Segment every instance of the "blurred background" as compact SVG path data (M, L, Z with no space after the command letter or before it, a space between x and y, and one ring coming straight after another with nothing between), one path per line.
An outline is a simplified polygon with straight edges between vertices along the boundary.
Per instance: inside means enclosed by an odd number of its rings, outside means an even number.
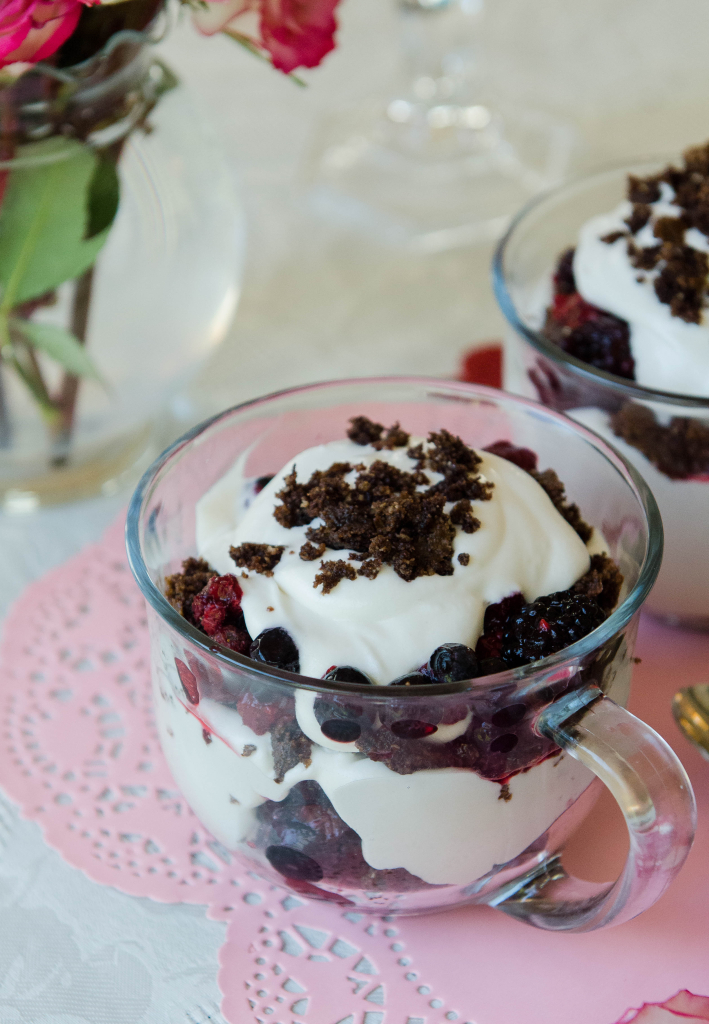
M315 213L309 194L309 166L322 134L346 110L371 98L395 94L405 79L396 0L345 0L338 12L340 24L337 49L307 79L306 89L262 66L224 37L198 38L186 19L163 45L164 53L212 124L239 179L248 222L248 245L243 295L229 338L174 410L189 421L245 399L286 386L336 376L410 372L454 376L461 351L480 340L500 336L503 324L488 282L493 242L422 254L386 244ZM706 58L708 11L700 0L634 0L565 1L489 0L475 24L483 99L539 110L573 129L569 174L614 159L678 151L709 136L709 64Z

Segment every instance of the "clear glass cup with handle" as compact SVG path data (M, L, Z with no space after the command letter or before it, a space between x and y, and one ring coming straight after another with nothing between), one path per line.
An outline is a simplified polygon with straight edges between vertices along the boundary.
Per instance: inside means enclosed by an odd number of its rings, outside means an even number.
M692 844L695 811L691 788L680 762L658 734L626 711L639 611L656 576L662 553L662 527L654 500L637 474L598 437L564 417L525 400L482 387L415 377L324 383L288 391L241 405L194 429L164 453L145 475L133 497L127 523L128 558L148 605L156 715L162 746L176 781L202 823L251 870L295 892L376 913L412 913L471 903L489 904L542 928L584 931L629 919L653 904L679 870ZM419 435L445 427L479 449L502 438L537 451L541 466L553 466L584 513L602 532L625 578L618 607L597 630L556 655L518 669L458 683L397 688L317 680L264 666L218 645L183 618L164 597L165 578L196 552L195 504L241 456L249 479L273 474L302 449L341 437L348 418L361 414L386 422L397 420ZM563 869L563 844L593 804L602 784L609 787L626 818L631 846L624 873L616 882L598 886L569 877ZM447 752L456 740L467 759L467 768L451 766Z

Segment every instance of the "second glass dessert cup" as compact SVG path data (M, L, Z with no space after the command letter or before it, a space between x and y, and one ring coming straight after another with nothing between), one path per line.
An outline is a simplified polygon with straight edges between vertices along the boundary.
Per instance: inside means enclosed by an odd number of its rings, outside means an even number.
M560 254L577 243L579 230L590 217L614 209L625 197L628 174L643 178L664 169L673 157L648 162L618 166L572 181L534 200L519 213L498 248L493 265L493 279L496 296L509 325L505 338L504 387L511 392L534 398L593 429L621 451L647 481L659 505L664 527L665 554L658 580L646 603L649 610L670 623L709 630L709 521L706 514L709 480L706 474L677 478L669 475L638 448L617 436L613 428L613 414L639 415L660 427L680 427L675 444L687 443L687 427L693 426L705 436L709 428L709 398L660 391L600 370L565 352L542 333L546 310L551 300L553 275Z
M658 735L626 711L639 610L658 572L663 533L655 502L633 470L599 438L552 411L488 388L413 378L394 378L321 384L281 393L237 407L198 427L166 451L143 478L130 506L126 539L132 568L148 603L156 716L163 748L175 779L198 817L217 839L259 874L295 892L376 913L412 913L469 903L490 904L541 928L584 931L627 920L653 904L681 867L692 842L695 811L688 779L675 755ZM401 423L418 435L444 427L479 448L501 439L536 450L542 467L553 466L587 519L601 531L625 579L618 607L598 629L570 647L538 663L461 683L396 688L327 682L260 665L215 643L179 615L163 596L165 579L195 552L195 505L240 457L248 479L271 475L302 449L341 437L348 418L357 415ZM616 883L598 885L569 878L560 862L564 843L594 802L603 781L623 810L631 840L626 870ZM318 724L331 717L358 726L358 743L329 741ZM473 770L450 766L449 744L464 739Z

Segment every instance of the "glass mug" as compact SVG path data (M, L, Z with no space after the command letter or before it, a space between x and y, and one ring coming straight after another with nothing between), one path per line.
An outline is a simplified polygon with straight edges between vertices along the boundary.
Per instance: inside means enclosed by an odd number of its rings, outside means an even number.
M675 421L695 421L700 429L709 428L709 398L662 392L597 369L565 352L542 334L545 312L551 298L551 280L559 255L576 243L580 227L592 216L614 209L626 196L628 173L644 178L679 160L674 156L648 163L618 166L571 181L532 201L519 213L499 246L493 262L493 281L497 299L509 325L505 336L504 389L538 400L571 416L609 440L644 477L658 502L665 531L665 554L658 580L647 602L648 610L671 623L709 631L709 528L706 515L709 481L707 475L676 479L661 470L638 449L614 433L612 415L622 410L627 417L630 405L640 406L662 426Z
M148 604L156 717L162 745L174 778L199 819L221 843L259 875L297 893L376 913L411 913L471 903L488 904L543 928L583 931L630 919L654 903L681 867L692 843L695 811L689 780L674 753L654 731L626 711L639 610L659 571L663 530L654 500L636 473L603 440L555 412L492 389L416 377L318 383L240 405L195 428L166 451L143 476L130 505L126 537L131 567ZM343 437L350 416L400 423L415 435L445 427L479 449L503 438L537 451L541 468L554 467L586 518L601 530L625 578L619 606L598 629L565 650L535 664L470 681L395 688L315 680L259 664L222 647L186 621L163 596L165 578L195 553L196 503L240 457L248 479L273 474L302 449ZM630 835L630 851L623 875L613 884L597 885L568 877L560 863L563 844L593 803L603 782L621 806ZM462 734L471 769L446 766L446 744ZM348 723L349 742L334 742L319 726L328 719Z

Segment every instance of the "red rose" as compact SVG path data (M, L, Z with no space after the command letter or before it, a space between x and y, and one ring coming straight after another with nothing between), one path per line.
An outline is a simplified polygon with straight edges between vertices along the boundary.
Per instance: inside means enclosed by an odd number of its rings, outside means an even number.
M682 990L663 1003L645 1004L638 1010L629 1009L617 1024L677 1024L709 1021L709 997L695 995L686 990Z
M288 74L298 67L316 67L335 46L334 36L337 28L334 12L340 0L217 0L193 12L194 23L203 34L211 35L222 31L245 39L269 55L274 67Z
M3 0L0 4L0 67L17 62L34 63L42 60L54 53L74 30L78 21L83 3L91 4L95 0Z

